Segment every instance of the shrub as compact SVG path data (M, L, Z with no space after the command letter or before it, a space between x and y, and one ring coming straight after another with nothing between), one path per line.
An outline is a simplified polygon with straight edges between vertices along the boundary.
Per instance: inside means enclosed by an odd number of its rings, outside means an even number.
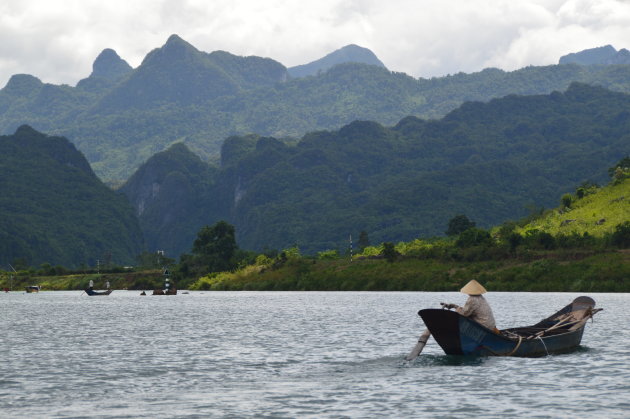
M489 232L485 230L473 227L461 233L456 241L456 245L463 248L482 245L492 245L493 241L491 236Z
M384 257L388 262L392 263L397 259L400 254L399 253L395 248L394 244L390 242L384 242L383 245L383 249L382 253Z
M621 248L626 248L630 247L630 221L626 221L617 225L615 228L615 230L612 235L612 243L617 246Z

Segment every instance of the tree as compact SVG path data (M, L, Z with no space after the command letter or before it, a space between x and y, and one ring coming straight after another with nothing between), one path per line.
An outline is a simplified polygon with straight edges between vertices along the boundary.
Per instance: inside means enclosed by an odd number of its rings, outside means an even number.
M236 243L235 236L235 227L224 221L220 221L212 226L204 226L198 233L197 237L193 243L192 254L183 254L180 259L180 263L177 269L177 275L186 278L202 276L209 273L227 271L235 268L239 262L236 259L236 255L239 249Z
M612 243L617 246L621 248L626 248L630 247L630 221L626 221L617 225L612 235Z
M492 238L488 231L478 228L472 227L460 233L460 234L456 242L456 245L463 248L487 244L488 245L492 244L493 242Z
M357 242L358 247L361 252L367 247L370 246L370 242L368 237L368 233L365 231L361 231L359 235L358 244Z
M622 159L614 166L608 169L608 173L611 178L616 179L624 175L622 174L630 169L630 156L627 156Z
M448 230L444 233L449 236L453 236L458 235L467 230L471 228L475 227L475 222L471 221L464 215L457 215L451 219L448 224Z
M570 208L573 201L573 196L569 193L565 193L561 198L562 205L566 208Z
M224 221L220 221L212 226L204 226L198 233L197 239L194 241L192 251L193 255L201 265L206 267L208 272L218 272L233 269L236 265L234 258L235 253L238 249L235 238L235 227Z
M399 254L396 250L394 244L391 242L384 242L383 245L383 251L382 253L384 257L388 262L392 263L398 258Z

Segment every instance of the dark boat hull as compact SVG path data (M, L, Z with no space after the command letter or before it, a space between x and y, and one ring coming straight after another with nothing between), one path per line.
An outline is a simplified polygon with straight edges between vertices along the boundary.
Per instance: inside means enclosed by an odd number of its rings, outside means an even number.
M113 290L110 289L105 291L95 291L90 289L86 289L85 291L88 296L106 296L110 294Z
M495 332L455 312L442 309L427 309L419 311L419 314L435 339L447 355L496 356L538 357L550 354L565 353L575 350L580 344L584 330L584 324L572 330L568 329L559 329L547 336L533 337L509 337ZM514 332L533 328L533 326L523 328L507 329Z

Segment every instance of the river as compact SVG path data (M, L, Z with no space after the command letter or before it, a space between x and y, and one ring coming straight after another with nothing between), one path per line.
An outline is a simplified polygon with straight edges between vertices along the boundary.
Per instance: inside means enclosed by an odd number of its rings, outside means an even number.
M587 325L581 347L573 353L534 359L508 358L474 358L446 356L432 338L416 362L403 361L425 326L416 313L421 308L438 307L441 301L462 304L467 296L459 293L386 292L193 292L172 296L140 296L138 292L116 290L108 297L89 297L79 292L1 293L0 298L0 354L0 416L7 418L192 418L221 417L312 418L421 417L528 417L547 418L581 417L630 418L630 311L630 294L589 294L603 310ZM532 324L570 303L579 293L506 293L490 292L486 296L493 308L499 329Z

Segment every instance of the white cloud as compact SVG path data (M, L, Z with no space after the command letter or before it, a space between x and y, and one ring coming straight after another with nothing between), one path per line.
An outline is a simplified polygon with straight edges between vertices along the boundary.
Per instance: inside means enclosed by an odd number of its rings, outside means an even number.
M424 77L438 76L450 73L478 71L489 66L512 70L528 65L554 64L564 54L611 43L615 48L630 47L630 3L618 0L391 0L320 0L316 1L268 0L263 2L254 0L108 0L4 0L0 5L0 87L13 73L33 74L46 82L75 84L78 80L89 75L93 61L103 48L113 48L135 68L149 51L164 44L169 35L176 33L202 51L224 50L241 55L259 55L273 58L288 66L307 63L351 42L372 49L390 69Z

